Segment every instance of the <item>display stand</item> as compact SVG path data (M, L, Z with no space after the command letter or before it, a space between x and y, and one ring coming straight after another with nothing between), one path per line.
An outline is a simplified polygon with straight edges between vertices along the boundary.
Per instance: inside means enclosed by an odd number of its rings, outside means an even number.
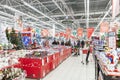
M94 55L95 59L95 77L96 75L95 79L98 80L120 80L120 71L116 70L117 71L111 71L106 68L106 64L105 66L104 64L101 59L100 59L98 55Z
M36 57L32 57L26 58L27 57L23 58L19 58L19 62L21 63L21 67L20 65L19 67L26 71L27 77L30 78L40 79L43 78L50 72L54 69L64 60L71 55L71 51L72 51L70 47L68 48L62 48L62 49L59 53L59 51L48 55L44 57L40 58L42 57L38 57L34 58Z

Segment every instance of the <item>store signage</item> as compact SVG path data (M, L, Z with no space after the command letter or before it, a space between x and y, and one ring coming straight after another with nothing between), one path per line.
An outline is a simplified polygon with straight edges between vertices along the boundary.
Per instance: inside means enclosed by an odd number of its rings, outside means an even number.
M21 31L23 27L23 18L22 20L23 16L22 18L21 14L17 13L15 13L15 29L16 29Z
M63 37L64 37L64 32L60 32L60 36Z
M94 32L94 28L92 26L91 28L87 28L87 38L90 38L93 32Z
M35 31L37 34L40 34L40 29L38 28L36 28Z
M75 37L77 33L76 30L73 30L72 33Z
M119 27L119 22L111 22L110 27L112 31L118 33Z
M120 11L120 0L112 0L112 17L113 19L120 13L119 9Z
M69 39L71 34L71 28L67 28L66 31L66 38Z
M116 37L115 32L110 32L108 33L109 41L109 47L115 49L116 47Z
M100 25L100 31L101 33L108 32L109 28L109 23L107 22L102 22Z
M109 32L108 35L110 37L114 37L115 36L115 32Z
M77 31L77 36L82 37L83 33L83 28L78 28Z
M48 29L42 29L41 34L42 37L47 37L49 33Z

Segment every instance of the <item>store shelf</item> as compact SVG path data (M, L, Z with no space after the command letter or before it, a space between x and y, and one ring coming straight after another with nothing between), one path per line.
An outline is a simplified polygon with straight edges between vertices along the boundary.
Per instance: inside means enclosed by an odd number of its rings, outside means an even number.
M58 52L60 51L47 55L46 56L41 58L42 57L35 57L37 58L33 57L32 59L32 56L30 57L19 58L19 60L22 66L21 67L22 69L26 71L27 75L28 78L32 78L39 79L43 78L49 73L57 67L58 67L58 65L71 55L71 48L69 47L67 48L61 48L63 49L62 52Z
M57 79L62 80L95 80L95 72L94 72L95 70L93 56L91 55L90 54L89 61L88 65L83 65L81 62L83 56L84 60L85 63L85 60L86 55L85 53L82 57L82 55L76 57L71 55L71 56L64 61L62 62L64 63L62 63L55 69L51 72L44 78L41 80L59 80ZM32 79L28 78L30 79L27 78L26 80L35 80L37 79ZM81 53L82 54L82 50Z
M97 55L97 54L95 55L95 61L96 63L95 64L97 65L95 67L96 68L96 71L95 72L96 72L96 80L99 78L100 75L99 75L99 72L103 73L101 74L103 78L103 80L120 80L120 71L115 72L115 71L112 71L107 69L106 65L102 62L102 60L99 58L99 55ZM113 75L116 79L113 78ZM115 76L117 76L115 77ZM117 78L116 77L117 77Z

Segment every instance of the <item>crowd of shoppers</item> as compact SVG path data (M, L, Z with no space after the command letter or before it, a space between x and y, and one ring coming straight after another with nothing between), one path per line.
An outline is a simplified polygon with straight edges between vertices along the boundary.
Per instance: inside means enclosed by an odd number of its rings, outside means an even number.
M90 41L86 41L82 39L82 40L77 39L79 40L75 40L73 41L69 40L65 42L63 41L65 40L58 41L60 40L57 40L53 39L55 40L51 43L54 45L61 45L70 46L74 49L73 50L74 55L80 56L78 55L83 54L79 52L82 52L79 50L83 50L85 47L86 46L87 50L86 59L85 57L86 63L87 65L89 61L88 60L90 53ZM80 62L84 64L83 60Z

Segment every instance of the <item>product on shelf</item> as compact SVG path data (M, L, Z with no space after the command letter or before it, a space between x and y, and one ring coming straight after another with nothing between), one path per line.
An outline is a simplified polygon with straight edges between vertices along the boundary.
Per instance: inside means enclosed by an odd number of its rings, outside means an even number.
M47 56L48 52L46 51L33 51L31 55L31 52L30 54L26 54L26 57L33 57L31 58L35 57L39 57L40 58L41 57L42 58L46 56Z
M15 80L13 79L19 80L23 80L24 77L25 79L25 73L22 69L18 68L6 68L0 71L0 80ZM20 79L16 79L19 78L20 77Z

